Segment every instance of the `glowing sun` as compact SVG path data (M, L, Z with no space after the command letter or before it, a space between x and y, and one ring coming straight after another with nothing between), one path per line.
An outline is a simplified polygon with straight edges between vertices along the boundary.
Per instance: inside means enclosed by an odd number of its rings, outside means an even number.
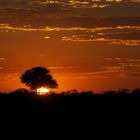
M47 88L43 87L37 89L37 94L40 95L45 95L51 91Z

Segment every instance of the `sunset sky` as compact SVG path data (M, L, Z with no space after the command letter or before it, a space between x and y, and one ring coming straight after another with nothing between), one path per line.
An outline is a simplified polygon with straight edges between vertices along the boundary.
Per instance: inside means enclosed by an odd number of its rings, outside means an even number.
M83 90L93 90L98 92L112 89L127 88L132 89L140 87L140 0L52 0L0 0L0 91L5 92L12 91L18 88L25 87L20 82L19 76L26 70L35 66L43 66L48 67L59 85L58 92L72 89Z

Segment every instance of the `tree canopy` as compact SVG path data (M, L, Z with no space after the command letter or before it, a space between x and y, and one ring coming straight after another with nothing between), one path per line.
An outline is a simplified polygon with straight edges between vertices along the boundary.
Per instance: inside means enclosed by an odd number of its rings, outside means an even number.
M41 66L37 67L34 67L24 72L20 78L22 83L23 83L27 86L31 88L29 89L36 90L38 88L42 87L53 88L57 88L58 86L58 85L55 79L53 79L53 77L50 73L50 72L47 68L43 67L39 67Z

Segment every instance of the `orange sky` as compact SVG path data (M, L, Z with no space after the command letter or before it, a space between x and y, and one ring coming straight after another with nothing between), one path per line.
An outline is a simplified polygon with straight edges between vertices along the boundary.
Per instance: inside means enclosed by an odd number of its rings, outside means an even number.
M131 89L140 87L140 20L140 16L138 10L140 7L139 1L120 1L119 3L115 1L111 2L106 1L94 2L89 0L84 3L80 2L80 3L73 2L73 4L65 1L59 1L59 4L55 1L49 3L40 1L26 1L26 0L11 2L13 1L8 0L8 2L2 1L0 4L0 91L11 91L24 86L20 82L19 76L27 69L37 66L44 66L50 69L55 79L58 81L59 87L57 91L61 91L73 89L82 90L93 90L98 92L111 89L127 88ZM124 13L120 13L118 9L124 9ZM134 10L129 10L128 5ZM99 13L105 13L104 17ZM134 11L136 17L132 16ZM105 7L101 6L105 4Z

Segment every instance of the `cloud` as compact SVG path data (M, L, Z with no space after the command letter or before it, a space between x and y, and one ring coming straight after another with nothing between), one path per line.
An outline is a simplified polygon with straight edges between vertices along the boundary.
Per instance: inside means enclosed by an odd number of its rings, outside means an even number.
M79 24L77 23L81 23L81 25L86 25L82 23L86 23L89 27L91 25L95 25L94 20L90 22L90 18L94 18L117 17L123 16L124 17L136 16L136 17L140 16L140 12L139 11L140 7L140 3L139 0L86 0L36 0L1 0L0 3L0 19L1 23L7 23L17 25L29 24L32 25L42 26L49 22L49 25L55 25L59 24L60 27L61 24L66 26L68 24L72 25L74 23ZM99 25L103 23L106 24L106 22L100 22L100 21L96 24ZM121 19L117 19L117 22L114 21L114 24L118 22ZM50 21L50 19L55 19L55 21ZM126 22L130 24L132 20ZM113 22L110 18L109 22Z
M5 61L6 59L7 58L1 57L0 56L0 61Z
M79 31L83 32L83 34L79 36L84 37L90 33L92 33L97 36L97 34L100 38L105 36L103 35L105 35L109 38L119 38L119 39L123 37L124 39L128 39L130 35L130 38L134 37L135 38L140 39L140 26L118 26L112 27L114 26L109 26L109 27L105 25L100 27L99 25L96 27L81 27L79 26L75 27L75 25L71 25L68 27L51 27L47 26L41 27L37 27L30 25L24 25L20 27L13 26L9 24L0 24L0 27L1 31L33 31L51 32L54 31L56 32L61 31L65 31L69 32L74 31ZM75 38L76 36L76 35L74 36ZM78 38L78 34L77 36ZM92 35L91 37L93 37Z
M140 46L140 40L121 40L118 39L114 40L110 40L111 44L116 45L118 45L123 46L121 45L128 46L133 46L131 47L136 46Z
M39 32L49 32L47 33L54 32L58 32L62 33L59 35L61 35L58 39L62 38L62 41L82 42L93 42L100 43L105 42L111 44L109 45L118 46L140 46L140 26L121 26L111 27L113 26L107 27L95 27L91 28L79 27L47 27L49 26L41 27L34 27L31 25L25 25L22 27L17 27L11 26L8 24L0 24L0 28L1 32L14 32L18 31ZM44 35L44 39L53 39L53 35L51 38L50 35L46 35L45 37ZM77 33L78 34L73 34L73 33Z
M122 58L118 57L114 58L106 58L106 60L111 61L122 61Z
M51 15L51 17L47 16L49 14L43 13L36 13L36 11L29 11L25 10L25 12L23 9L18 11L19 10L14 10L8 9L6 13L2 11L0 11L0 21L1 27L3 24L3 26L7 24L8 25L11 27L16 28L21 28L25 29L34 28L43 28L48 27L69 28L73 27L86 28L105 27L115 27L124 26L129 28L129 26L140 26L140 17L116 17L108 18L96 19L92 17L80 16L75 16L69 17L68 15L65 17L59 17L59 13L57 13L56 17ZM73 15L75 14L73 12L69 12ZM66 13L65 11L64 13ZM22 19L21 17L22 15ZM14 19L16 20L13 20Z
M53 0L54 1L30 0L1 0L0 3L0 19L1 23L7 23L17 25L29 24L32 25L42 26L46 24L53 25L51 26L57 25L61 26L61 24L66 26L67 24L71 25L75 25L76 24L81 23L81 25L86 25L82 23L86 23L89 26L104 24L106 25L112 22L113 22L113 24L120 22L121 26L124 22L124 20L127 20L126 24L127 23L131 24L131 22L134 22L140 14L139 10L140 8L140 4L136 1L106 0L74 0L61 0L57 1ZM101 19L99 18L104 18L106 17L118 17L116 20L112 18L109 19L104 21L98 20L95 22L94 18ZM128 17L134 17L136 16L137 17L132 19L132 18L128 21ZM121 16L126 18L119 19ZM137 21L138 25L139 21Z
M45 36L44 39L50 39L52 37L48 36Z
M127 57L127 61L130 62L140 62L140 59L128 59Z
M73 35L75 36L69 37L62 37L62 40L65 41L81 42L99 42L97 43L103 42L107 42L113 45L122 46L140 46L140 40L131 40L117 39L103 38L92 38L92 36L86 36L86 39L85 37L77 36Z
M105 59L108 61L112 61L116 66L111 67L107 67L108 70L116 70L117 73L117 71L120 72L117 77L122 78L140 78L140 61L139 59L125 58L118 58L120 59L116 58L118 59L114 58L109 58Z
M57 73L57 70L55 74L54 74L56 78L61 79L93 79L116 78L140 78L140 62L138 61L128 61L134 59L122 58L117 57L115 58L110 58L109 61L113 61L113 63L111 64L107 63L105 67L101 67L97 69L96 69L93 67L86 67L86 69L84 72L82 67L77 71L73 71L73 73L67 72L66 74L65 67L64 67L60 70L64 70L63 72L64 73ZM71 69L75 69L74 67ZM109 60L107 59L106 59L107 61ZM114 62L115 60L115 64Z
M57 70L60 69L64 70L71 69L80 69L82 67L78 66L50 66L47 68L51 69L55 69Z
M19 79L19 73L8 73L4 74L0 74L0 80L3 84L5 82L18 81Z

